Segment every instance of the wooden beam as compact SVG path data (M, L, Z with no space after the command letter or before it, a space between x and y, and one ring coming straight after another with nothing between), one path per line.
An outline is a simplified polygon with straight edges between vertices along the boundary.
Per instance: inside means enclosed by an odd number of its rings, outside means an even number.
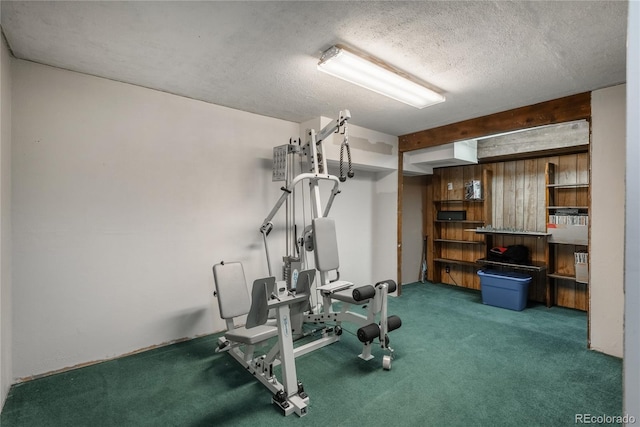
M584 119L591 120L591 92L586 92L570 96L485 116L404 135L399 137L399 153L450 143L461 140L477 138L534 127Z
M481 139L477 143L477 158L482 161L486 159L496 159L502 157L514 158L513 156L522 157L526 154L530 157L534 154L548 152L556 150L579 152L587 151L590 135L589 123L585 120L581 120L548 126L544 126L518 132L510 133ZM545 155L538 154L537 158Z

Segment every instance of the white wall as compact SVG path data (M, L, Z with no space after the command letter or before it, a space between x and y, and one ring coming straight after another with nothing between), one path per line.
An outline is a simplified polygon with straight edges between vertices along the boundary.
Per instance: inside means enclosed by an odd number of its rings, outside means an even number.
M373 222L371 232L373 236L373 261L372 269L374 282L389 279L397 280L397 244L398 240L397 227L398 203L398 171L392 172L380 172L376 173L373 203Z
M638 261L640 257L640 224L637 220L640 216L640 151L640 87L640 28L637 24L640 19L640 2L629 2L627 60L627 176L626 196L627 206L625 270L625 300L624 359L623 364L624 380L623 413L633 415L637 421L640 417L640 366L638 362L640 358L640 303L640 265Z
M625 130L626 116L625 97L626 85L620 85L592 92L591 196L590 285L590 328L591 348L618 357L623 357L624 269L624 226L625 186Z
M248 279L268 274L259 227L280 194L280 183L271 182L272 147L286 143L298 134L299 125L204 103L159 92L22 61L13 60L13 296L13 377L19 378L118 355L177 339L223 330L214 298L211 265L222 260L242 260ZM355 278L371 277L371 266L353 246L362 247L371 260L372 232L377 214L370 209L380 189L375 176L364 174L345 184L333 207L340 232L353 236L344 240L341 260ZM281 230L284 216L278 215L269 242L275 268L284 247Z
M3 36L0 34L0 408L2 408L12 382L12 300L11 237L11 84L12 80L10 55Z

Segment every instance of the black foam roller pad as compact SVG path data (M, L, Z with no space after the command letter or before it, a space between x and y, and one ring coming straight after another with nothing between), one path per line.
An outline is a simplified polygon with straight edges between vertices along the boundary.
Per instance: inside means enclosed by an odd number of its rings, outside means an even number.
M397 286L395 281L391 279L386 280L382 281L381 281L375 284L378 285L385 283L387 284L388 290L387 292L390 293L395 292Z
M397 315L394 315L387 317L387 331L390 332L401 327L402 323L401 319Z
M388 288L388 293L392 293L396 291L397 287L397 285L395 281L393 280L387 280Z
M370 342L379 337L380 333L380 328L377 324L373 323L362 327L357 330L357 336L359 340L363 343Z
M370 285L365 285L367 286L362 286L353 290L352 295L354 300L359 301L360 301L371 298L376 295L375 294L375 289L374 287Z

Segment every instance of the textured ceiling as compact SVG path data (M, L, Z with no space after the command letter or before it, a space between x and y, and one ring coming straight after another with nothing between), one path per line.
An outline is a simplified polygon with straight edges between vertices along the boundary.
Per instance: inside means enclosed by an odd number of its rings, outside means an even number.
M42 2L2 0L0 24L15 57L163 91L263 115L299 122L320 116L335 117L340 109L350 109L355 124L397 136L428 128L625 82L627 1L531 2L488 1L484 2L377 1L187 2ZM419 110L316 71L316 65L321 52L339 42L375 56L435 86L447 97L447 102Z

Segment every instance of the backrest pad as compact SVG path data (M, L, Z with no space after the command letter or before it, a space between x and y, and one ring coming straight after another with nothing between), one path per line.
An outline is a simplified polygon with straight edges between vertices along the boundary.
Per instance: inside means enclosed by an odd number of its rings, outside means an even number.
M265 277L267 278L256 279L253 284L250 310L246 320L246 328L253 328L253 327L265 324L268 318L268 301L275 290L276 277Z
M237 317L248 313L250 309L250 300L243 268L241 262L230 262L217 264L213 266L213 274L217 293L217 297L220 314L223 319L227 319Z
M331 218L316 218L312 220L314 243L314 252L316 268L323 272L335 270L339 269L339 261L337 239L334 220Z

